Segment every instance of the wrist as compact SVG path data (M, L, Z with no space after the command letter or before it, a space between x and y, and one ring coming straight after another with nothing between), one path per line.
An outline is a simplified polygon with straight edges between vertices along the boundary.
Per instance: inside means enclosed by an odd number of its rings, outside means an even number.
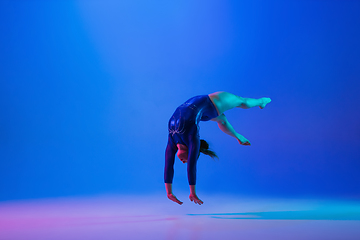
M165 183L165 187L166 189L167 195L171 195L172 193L172 183Z
M196 195L196 187L195 186L197 185L189 185L190 189L190 194Z

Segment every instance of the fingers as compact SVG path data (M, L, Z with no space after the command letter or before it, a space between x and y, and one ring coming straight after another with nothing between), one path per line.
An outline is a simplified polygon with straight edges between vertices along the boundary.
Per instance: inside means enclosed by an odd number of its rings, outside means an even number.
M179 204L180 205L181 205L184 203L182 202L175 197L175 199L170 199L173 201Z
M175 202L179 204L180 205L182 205L184 203L179 200L177 198Z
M200 205L204 204L203 203L203 200L202 202L199 198L197 201L194 202Z
M193 196L188 197L190 198L190 200L196 204L202 205L203 203L203 201L199 199L200 198ZM172 195L168 195L168 198L172 201L179 204L180 205L184 204L182 203L184 202L182 202L175 197L177 196Z
M190 197L190 200L196 204L202 205L203 203L204 202L199 199L200 198L194 197Z
M184 203L179 200L173 195L169 195L168 198L176 203L179 203L177 204L181 205Z

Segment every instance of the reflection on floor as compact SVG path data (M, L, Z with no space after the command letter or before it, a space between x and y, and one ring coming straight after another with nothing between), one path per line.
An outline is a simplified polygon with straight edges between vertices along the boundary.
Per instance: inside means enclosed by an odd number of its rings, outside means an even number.
M203 205L199 206L187 201L181 206L171 202L164 195L152 196L137 196L106 196L86 198L69 198L0 202L0 239L10 240L15 239L57 240L86 239L191 239L304 239L308 240L315 239L360 239L360 203L348 201L303 200L277 199L253 199L231 196L202 196ZM186 194L177 196L185 200Z

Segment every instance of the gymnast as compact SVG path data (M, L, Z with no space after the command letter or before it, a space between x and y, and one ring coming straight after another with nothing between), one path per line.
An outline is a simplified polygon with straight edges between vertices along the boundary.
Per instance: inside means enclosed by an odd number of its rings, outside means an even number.
M236 132L227 119L223 112L236 107L246 109L257 106L263 109L272 99L263 97L258 99L249 98L245 98L226 92L217 92L207 95L196 96L188 100L176 109L169 121L168 128L169 130L168 141L165 153L165 163L164 176L166 192L169 199L179 204L184 204L172 193L172 184L174 172L175 153L183 163L187 163L187 171L190 190L189 199L195 203L200 205L204 202L198 198L195 191L196 179L196 165L200 152L210 156L211 158L217 157L215 152L209 150L209 144L204 140L200 140L198 123L201 121L215 121L223 132L235 138L241 145L250 146L250 141L240 134Z

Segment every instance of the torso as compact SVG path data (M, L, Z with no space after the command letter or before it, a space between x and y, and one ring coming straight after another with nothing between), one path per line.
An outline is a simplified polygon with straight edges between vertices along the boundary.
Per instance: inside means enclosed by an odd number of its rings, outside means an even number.
M178 107L169 121L169 132L173 139L175 144L179 144L178 149L183 145L184 146L188 145L188 136L198 135L199 127L198 125L200 121L208 121L218 116L218 110L212 99L209 95L202 95L191 98Z

